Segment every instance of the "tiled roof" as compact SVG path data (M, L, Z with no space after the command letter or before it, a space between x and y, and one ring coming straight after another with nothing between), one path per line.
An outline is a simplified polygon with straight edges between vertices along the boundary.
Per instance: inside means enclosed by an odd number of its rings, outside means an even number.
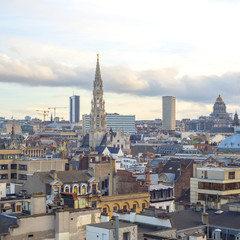
M166 164L164 165L162 170L159 173L159 174L164 173L168 173L175 174L175 176L174 180L176 181L180 175L181 173L181 164L184 164L186 169L193 160L191 159L170 159L172 160L168 160Z
M82 182L86 182L92 177L88 172L87 170L82 170L78 171L56 171L57 177L61 182L65 184L69 183L69 184ZM36 174L41 178L44 183L49 184L54 180L52 176L51 172L38 172L34 173Z

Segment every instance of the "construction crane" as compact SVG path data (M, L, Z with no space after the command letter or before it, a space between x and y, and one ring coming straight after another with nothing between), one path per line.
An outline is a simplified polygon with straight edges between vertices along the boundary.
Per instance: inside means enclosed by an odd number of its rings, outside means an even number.
M48 117L48 112L50 111L46 110L35 110L39 113L37 114L43 115L44 121L45 123L45 119L47 115Z
M61 109L65 108L69 108L67 107L48 107L49 110L52 109L54 110L54 120L56 117L56 109L59 108L63 108Z

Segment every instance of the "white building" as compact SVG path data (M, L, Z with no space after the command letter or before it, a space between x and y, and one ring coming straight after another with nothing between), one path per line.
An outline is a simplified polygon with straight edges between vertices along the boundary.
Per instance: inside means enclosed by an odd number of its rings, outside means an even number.
M114 132L119 130L124 132L126 134L135 134L135 115L129 115L111 114L107 114L106 117L107 124L107 128L108 130L112 129ZM82 117L83 123L83 132L84 136L88 131L89 133L90 125L90 115L86 114L85 113Z
M102 240L109 240L116 239L116 223L115 221L111 221L109 222L105 222L97 224L88 225L86 229L86 240L91 240L95 239ZM137 232L137 225L129 223L123 222L119 222L118 227L118 239L121 240L127 240L131 239L132 240L136 240L138 239Z
M171 96L163 96L162 99L162 115L163 121L162 125L164 130L175 130L176 125L175 121L176 121L175 111L176 113L175 105L175 101L176 101L175 97Z
M127 169L132 166L136 164L137 162L137 160L132 158L127 157L123 157L121 158L121 162L122 168L123 166L126 170Z

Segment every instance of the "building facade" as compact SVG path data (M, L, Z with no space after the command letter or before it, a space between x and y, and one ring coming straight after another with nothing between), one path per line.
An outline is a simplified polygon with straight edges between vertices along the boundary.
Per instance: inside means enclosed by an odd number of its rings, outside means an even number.
M171 96L163 96L162 99L162 115L163 121L162 125L164 130L175 130L176 126L176 118L175 114L176 110L175 107L176 101L175 97Z
M122 115L118 114L114 113L116 114L106 114L106 126L108 130L125 132L123 133L125 134L135 134L135 115ZM85 135L88 131L89 133L90 125L90 115L86 114L82 116L83 122L83 132Z
M80 120L80 96L74 95L70 97L70 123L78 123Z
M240 168L229 168L208 166L206 167L198 167L195 172L195 177L191 178L190 187L190 197L191 203L195 203L199 202L202 204L206 204L207 208L219 209L221 204L230 202L234 200L234 196L237 197L240 193Z

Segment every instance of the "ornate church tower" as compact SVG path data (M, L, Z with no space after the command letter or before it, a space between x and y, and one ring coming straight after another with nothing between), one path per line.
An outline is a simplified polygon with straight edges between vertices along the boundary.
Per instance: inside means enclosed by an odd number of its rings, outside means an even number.
M101 77L99 61L99 54L97 54L97 61L95 77L94 83L93 94L93 98L91 102L90 124L89 137L89 146L92 147L100 146L101 143L103 138L107 132L106 122L105 103L105 102L103 98L103 83Z

